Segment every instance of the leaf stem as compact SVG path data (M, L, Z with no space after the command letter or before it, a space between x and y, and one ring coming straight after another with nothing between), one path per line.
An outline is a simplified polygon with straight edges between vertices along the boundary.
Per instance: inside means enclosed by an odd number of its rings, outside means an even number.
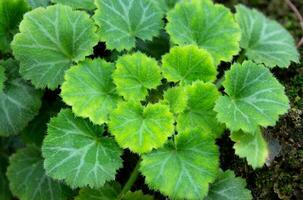
M240 54L237 60L237 63L242 64L245 59L245 50L242 50L240 53Z
M117 199L120 200L121 200L124 195L131 189L137 178L139 174L139 169L141 161L142 160L139 160L136 165L131 174L128 180L124 186Z

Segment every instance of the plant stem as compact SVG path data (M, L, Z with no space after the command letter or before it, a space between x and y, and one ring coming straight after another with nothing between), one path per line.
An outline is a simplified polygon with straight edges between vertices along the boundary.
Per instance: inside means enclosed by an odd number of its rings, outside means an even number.
M224 75L215 82L217 83L215 83L217 88L220 89L225 78Z
M245 50L242 50L240 53L240 54L237 60L237 63L242 64L242 63L245 59Z
M128 180L124 186L117 199L119 200L131 189L137 178L139 174L139 169L141 161L142 160L139 160L136 165L131 174Z

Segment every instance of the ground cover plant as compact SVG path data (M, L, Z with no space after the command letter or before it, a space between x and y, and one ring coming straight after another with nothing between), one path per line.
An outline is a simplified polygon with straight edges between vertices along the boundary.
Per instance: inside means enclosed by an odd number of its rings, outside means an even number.
M292 36L283 26L256 10L242 5L236 5L233 11L223 5L207 0L162 0L158 1L144 0L68 0L39 1L9 0L0 0L0 48L2 59L0 63L0 127L1 143L0 198L5 200L14 197L23 200L66 199L88 200L93 199L230 199L253 199L252 194L246 186L246 180L235 175L233 170L221 170L219 147L216 141L226 132L234 143L235 154L244 159L255 169L263 167L269 156L268 143L264 136L267 127L274 127L281 116L289 111L290 105L283 86L271 72L273 68L285 69L292 63L299 63L299 54ZM141 184L134 185L140 177L144 179Z

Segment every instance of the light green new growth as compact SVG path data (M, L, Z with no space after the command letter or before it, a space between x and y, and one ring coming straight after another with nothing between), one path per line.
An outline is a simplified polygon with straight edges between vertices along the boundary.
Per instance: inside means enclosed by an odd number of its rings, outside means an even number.
M116 84L118 93L122 96L127 100L133 99L136 100L144 100L148 93L148 89L156 88L157 86L161 84L161 72L157 62L155 59L148 57L142 53L133 53L135 54L121 56L116 63L116 68L113 74L114 83Z
M151 189L159 190L163 194L168 196L172 199L184 199L193 200L202 199L207 195L209 184L215 180L218 172L219 162L219 155L217 146L215 144L215 140L211 137L202 132L193 131L193 132L180 133L174 138L174 142L170 141L162 148L151 152L142 156L143 161L142 161L140 170L145 177L145 181Z
M200 131L205 132L210 134L214 137L218 137L224 130L224 126L218 122L216 118L216 114L213 110L215 103L219 96L219 93L215 85L211 83L203 83L202 81L198 81L189 86L186 87L186 91L188 100L186 109L177 117L177 130L183 132L186 130L198 129Z
M112 79L112 74L114 69L114 65L98 58L93 60L87 60L68 70L65 75L65 81L61 88L62 90L61 95L65 103L71 106L74 113L79 116L84 117L88 117L93 123L102 125L104 122L108 122L109 115L114 108L116 107L117 103L121 99L116 92L116 89Z
M52 118L48 126L48 134L44 140L42 148L43 157L45 157L44 166L48 175L55 179L61 180L65 180L66 183L73 188L88 186L92 188L99 188L103 186L106 181L114 180L116 172L122 165L122 159L120 158L122 151L114 140L114 139L108 137L102 136L103 132L103 127L99 126L95 126L87 120L75 117L71 110L67 109L60 112L57 117Z
M7 176L9 180L10 184L10 188L13 194L17 197L22 200L66 200L69 190L64 184L54 180L47 176L43 167L43 160L40 154L40 149L34 146L29 146L25 148L18 150L14 155L10 157L10 164L7 171Z
M178 87L170 88L166 91L164 92L164 96L163 103L164 103L170 106L170 111L175 114L176 114L180 113L184 111L187 105L187 101L188 99L185 87L180 86Z
M6 77L5 72L5 68L4 67L0 65L0 94L2 92L4 88L4 84L7 78Z
M38 88L46 88L54 89L63 82L64 72L74 63L84 60L86 56L90 55L93 51L93 46L95 46L98 40L95 33L96 29L94 22L90 19L89 15L82 11L74 11L70 6L56 5L45 8L37 8L27 13L20 25L20 32L14 38L12 44L13 54L20 62L20 72L25 79L30 80Z
M239 177L236 177L233 171L229 170L226 171L220 173L216 180L210 187L209 192L205 200L251 200L253 199L251 193L248 189L246 189L246 180Z
M73 8L77 9L81 9L92 10L96 8L95 3L94 5L94 0L52 0L52 2L61 4L71 6Z
M194 45L189 46L177 47L172 48L169 53L163 56L162 61L162 66L163 76L170 81L176 82L180 82L182 84L190 84L195 81L200 80L205 82L212 81L216 79L217 72L211 56L206 50L200 49Z
M0 136L6 136L15 135L19 133L34 117L38 112L41 105L41 101L40 100L41 96L41 92L36 90L30 85L25 81L19 77L18 71L19 69L17 61L10 59L0 63L5 69L7 80L5 83L5 88L3 92L0 92Z
M263 63L267 66L271 68L277 66L284 68L288 67L292 61L299 63L299 54L297 49L293 38L290 34L285 28L275 21L271 20L267 18L261 13L254 9L250 9L242 5L239 5L236 7L237 11L236 18L241 28L242 32L242 37L240 45L245 51L245 55L250 59L258 63Z
M172 113L170 113L168 106L159 104L148 104L145 108L139 103L130 101L128 102L124 102L119 104L117 108L113 111L110 117L109 125L109 129L111 133L115 136L116 141L124 148L128 148L132 151L136 153L145 153L150 151L154 148L158 148L162 146L166 141L168 137L172 135L174 131L174 119Z
M108 49L117 49L118 51L125 50L123 49L129 50L135 47L136 39L137 38L144 40L151 40L155 36L159 34L162 27L162 18L163 14L161 10L154 5L151 0L96 0L97 9L94 17L96 22L100 27L100 37L102 41L105 41Z
M280 115L286 113L289 108L289 101L284 92L284 88L275 78L268 69L263 66L254 63L250 61L247 61L242 64L234 64L229 71L225 72L225 81L222 83L225 89L226 95L219 98L216 103L215 110L217 113L217 117L220 122L225 123L228 128L233 131L243 130L245 132L253 134L258 128L258 126L266 127L275 125Z
M211 1L205 0L193 0L191 1L185 1L176 5L175 8L168 12L167 16L168 22L166 29L170 36L173 43L180 45L195 44L202 48L207 50L211 54L214 59L215 64L219 64L222 61L231 61L232 57L240 51L239 44L241 33L240 29L237 23L236 23L232 14L229 10L222 5L212 3Z
M233 132L231 135L231 139L235 142L234 146L235 152L238 155L242 158L246 158L247 161L254 169L263 167L265 163L269 153L268 151L268 147L266 141L263 137L262 133L260 129L258 129L254 134L254 135L240 131L238 132Z
M10 47L10 42L12 41L14 34L18 33L18 28L19 24L22 19L24 13L28 11L28 7L27 3L23 0L1 0L0 3L0 52L6 53L10 52L11 48Z

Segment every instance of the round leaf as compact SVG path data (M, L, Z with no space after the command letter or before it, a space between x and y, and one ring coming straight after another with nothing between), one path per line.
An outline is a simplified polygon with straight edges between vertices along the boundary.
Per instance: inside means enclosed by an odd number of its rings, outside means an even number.
M114 182L112 183L107 183L101 188L97 190L98 189L85 188L81 189L78 196L74 199L77 200L112 200L117 199L121 191L121 187L118 183Z
M115 179L116 172L122 165L122 161L120 157L122 152L116 143L112 138L101 136L103 132L103 128L99 126L95 126L87 120L80 118L76 118L71 111L70 109L60 111L57 117L52 118L48 126L48 134L45 139L42 148L43 157L45 158L44 166L48 175L55 179L64 180L73 188L88 186L95 188L102 187L106 181Z
M176 88L171 88L166 91L165 90L163 102L166 104L168 104L170 107L171 112L176 114L180 113L184 111L187 105L187 99L188 101L187 94L184 87L174 87Z
M24 13L28 11L28 6L25 0L1 0L0 3L0 51L6 53L10 52L10 44L13 38L14 34L18 32L18 28L19 24L22 19Z
M242 158L246 158L248 163L249 164L255 169L259 167L263 167L269 154L268 149L267 143L263 137L262 133L259 128L254 134L254 135L240 131L238 132L233 132L231 135L231 139L235 142L234 146L235 152L238 155Z
M148 57L141 53L134 53L136 54L122 56L117 60L116 67L117 67L113 74L114 83L116 84L118 93L126 99L142 100L146 97L148 93L148 89L156 88L161 82L161 75L160 68L158 65L156 60Z
M189 132L180 134L175 137L175 143L169 141L163 148L155 150L142 156L143 159L140 170L145 177L146 182L151 189L155 189L168 196L173 199L186 199L190 200L203 199L207 194L209 184L213 182L217 175L219 163L219 155L217 146L215 144L215 140L210 137L203 135L199 132Z
M173 125L174 121L173 116L169 111L169 107L164 105L158 104L150 104L145 107L136 102L127 102L119 104L117 109L112 112L109 124L110 131L115 137L115 138L122 148L128 148L132 151L138 153L143 153L151 151L154 148L159 148L165 143L169 136L173 134L174 130L174 126Z
M213 60L211 56L208 52L193 45L188 46L180 47L175 47L170 50L170 53L166 54L162 59L162 66L163 76L170 81L177 82L181 82L181 84L189 84L197 80L201 80L206 82L209 81L215 81L217 72L216 68L213 63Z
M36 90L30 85L25 81L19 77L18 70L19 69L17 61L9 59L0 63L4 67L6 72L7 78L3 92L0 92L0 136L8 136L18 134L35 116L38 112L41 105L41 101L40 100L41 96L41 92Z
M94 0L52 0L52 2L61 4L71 6L72 8L79 9L83 9L92 10L96 8L95 3L94 5Z
M263 63L267 66L271 68L277 66L284 68L284 67L288 67L292 61L299 63L299 54L297 49L293 38L290 34L285 28L275 21L271 20L267 18L261 13L254 9L250 9L244 6L240 5L236 7L237 11L236 18L241 28L242 32L242 37L240 45L245 51L245 55L250 59L258 63Z
M205 83L198 81L189 86L185 89L188 97L186 109L177 117L177 130L183 132L187 130L197 129L201 131L209 133L214 137L216 137L223 133L224 128L223 125L218 122L216 118L216 114L213 110L215 103L219 96L219 93L215 85L211 83Z
M29 146L24 149L18 150L10 159L10 164L8 168L7 175L10 182L10 188L13 194L20 199L25 200L66 200L69 190L66 186L59 182L52 179L46 175L43 166L43 160L41 156L38 148L34 146Z
M182 2L176 5L175 8L168 12L168 17L167 15L168 22L166 29L170 36L172 41L178 45L195 44L202 48L206 49L211 54L214 59L215 64L217 64L221 61L230 61L234 55L236 55L240 51L239 44L241 34L240 29L234 19L232 14L228 9L221 5L215 4L208 0L194 0Z
M284 93L284 88L274 77L268 69L260 65L258 65L250 61L248 61L241 64L234 64L229 71L226 72L223 85L227 94L226 96L221 96L216 103L215 110L218 114L217 117L220 122L225 123L228 128L233 131L237 131L241 129L245 132L254 133L257 129L259 125L264 127L276 125L275 124L280 115L286 113L289 108L289 101L287 97Z
M108 122L108 117L110 113L115 107L120 98L116 92L115 86L112 80L111 76L114 69L114 65L103 60L99 59L92 60L87 60L68 70L65 75L65 81L62 86L62 90L61 95L63 99L68 105L72 106L73 112L77 115L83 117L89 117L90 120L96 124L103 124L104 122Z
M162 12L149 0L132 0L128 1L114 0L96 0L97 9L94 17L97 24L101 27L100 34L101 40L105 41L109 49L116 49L120 51L125 49L129 50L135 46L136 38L139 38L143 40L151 40L153 37L158 35L162 26Z
M93 21L89 17L89 15L82 11L74 11L69 6L56 5L45 8L38 8L33 10L25 15L23 20L20 25L20 32L14 38L12 45L14 55L21 63L20 72L24 78L31 81L36 87L41 88L49 87L50 89L54 89L63 82L64 73L72 64L72 63L84 60L85 56L90 55L93 51L93 46L97 44L96 28Z

